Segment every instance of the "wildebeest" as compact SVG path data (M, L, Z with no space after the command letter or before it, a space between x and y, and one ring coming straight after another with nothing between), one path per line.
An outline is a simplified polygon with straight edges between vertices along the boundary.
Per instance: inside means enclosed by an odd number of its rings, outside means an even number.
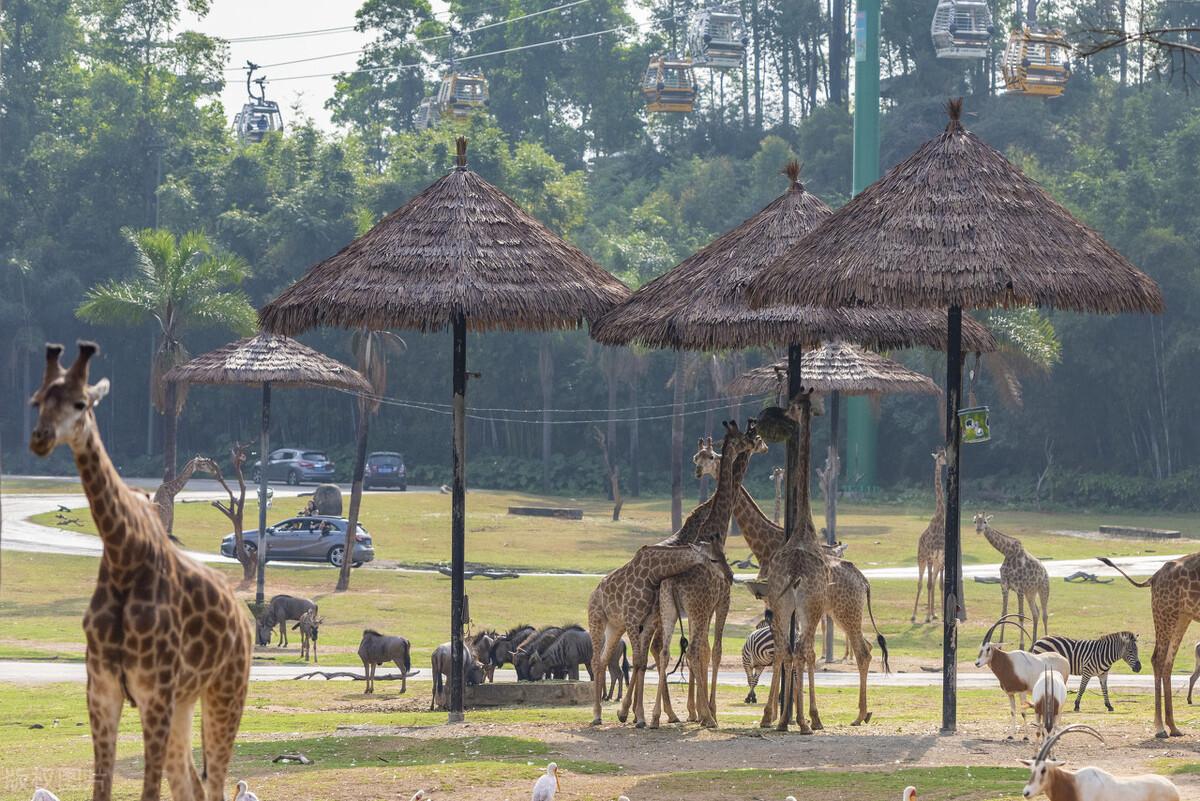
M323 618L318 617L317 606L310 610L306 611L292 627L293 630L299 630L302 637L301 652L301 658L307 662L311 647L311 653L314 663L318 663L317 652L317 642L320 626L323 622Z
M553 675L565 671L571 680L579 680L579 664L585 664L590 681L593 677L591 669L592 647L590 635L580 625L567 626L544 652L535 653L531 656L528 666L530 680L540 680L548 674ZM626 646L623 640L619 649L615 650L608 666L608 673L611 681L604 698L609 701L616 690L616 700L620 700L624 685L629 682L627 672L629 664L626 657Z
M519 643L513 654L513 662L517 675L518 680L532 680L529 669L530 661L535 653L545 652L564 629L558 626L548 626L532 633Z
M266 612L257 620L257 644L261 646L269 645L273 628L278 624L280 636L279 647L288 646L287 629L286 624L291 621L298 621L303 614L311 609L314 610L318 607L312 601L284 594L271 597Z
M490 664L496 667L502 667L505 663L514 663L514 653L516 649L523 640L535 631L534 627L529 625L520 625L511 629L506 633L497 637L491 646Z
M433 689L430 710L437 708L445 708L447 704L445 693L450 680L452 663L451 654L451 644L447 642L437 647L430 658L433 676ZM484 679L483 667L476 661L470 649L464 643L462 673L465 686L473 686L481 684Z
M483 667L486 681L494 681L494 671L496 666L492 659L492 650L498 634L493 630L486 630L469 637L465 642L466 646L470 649L476 660Z
M401 672L401 694L406 693L406 682L411 666L409 641L401 636L389 636L372 629L364 629L357 653L363 663L367 684L365 694L373 693L376 668L389 661L393 662Z

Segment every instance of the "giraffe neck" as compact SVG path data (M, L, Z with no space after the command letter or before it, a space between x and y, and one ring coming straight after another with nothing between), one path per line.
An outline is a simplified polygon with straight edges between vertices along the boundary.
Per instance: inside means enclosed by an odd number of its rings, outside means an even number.
M944 488L942 473L942 466L935 462L934 478L935 500L935 507L934 520L942 521L945 517L946 510Z
M702 529L701 536L706 539L723 544L729 525L734 488L739 485L748 465L745 452L737 453L733 458L729 458L733 437L727 436L722 447L722 457L715 490L709 501L709 510ZM735 479L735 473L741 473Z
M989 525L985 524L983 533L993 548L1005 555L1006 558L1014 556L1020 553L1022 549L1019 541L994 529Z
M98 534L103 543L105 559L112 565L120 564L122 555L131 553L129 547L139 540L144 540L154 532L130 519L139 504L149 509L149 505L130 490L112 463L102 441L94 420L83 443L72 448L75 461ZM144 515L139 522L151 519L158 521L157 515Z
M740 530L761 566L783 542L784 530L767 518L744 486L739 486L734 498L733 515L737 521Z
M642 551L652 551L652 558L648 558L645 562L648 580L656 583L703 563L709 558L704 550L691 546L645 546Z

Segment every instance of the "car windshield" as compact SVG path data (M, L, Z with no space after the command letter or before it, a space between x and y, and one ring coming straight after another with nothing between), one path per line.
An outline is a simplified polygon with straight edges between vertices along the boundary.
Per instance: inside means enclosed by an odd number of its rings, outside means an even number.
M402 458L397 455L376 455L369 458L369 463L376 466L389 466L398 467L402 462Z
M313 461L328 461L325 452L313 451L308 451L301 454L302 459Z

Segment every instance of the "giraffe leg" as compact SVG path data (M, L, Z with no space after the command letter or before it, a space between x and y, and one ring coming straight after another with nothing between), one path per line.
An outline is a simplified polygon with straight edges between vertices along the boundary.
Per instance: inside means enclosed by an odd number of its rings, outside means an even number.
M96 801L110 801L114 772L117 735L124 699L124 694L118 678L113 674L101 671L90 663L92 658L89 654L87 693L87 702L93 746L94 766L92 798Z
M1049 584L1047 579L1047 584L1041 590L1041 609L1043 621L1043 629L1042 636L1049 636L1048 617L1049 591Z
M589 625L589 632L592 644L592 663L594 675L602 675L603 668L620 641L620 633L617 627L594 618ZM593 678L593 689L594 711L592 725L599 725L602 721L602 711L601 711L604 682L598 678ZM600 673L596 672L596 667L600 665Z
M193 701L178 703L171 724L167 748L166 765L166 774L171 793L172 801L205 801L205 788L197 771L192 754L192 716L195 702Z
M711 661L710 698L709 705L713 718L716 719L716 693L720 663L722 658L722 650L723 632L730 604L730 598L728 588L726 588L720 600L715 614L714 625L714 637Z
M202 709L202 724L205 790L208 801L223 801L229 766L233 755L234 743L242 716L248 683L248 674L239 679L236 675L222 677L204 691Z
M935 580L931 575L930 579L928 596L928 609L926 622L930 622L938 619L938 604L933 593ZM938 568L936 581L937 587L937 593L936 598L941 599L945 597L944 588L944 564Z
M650 728L658 728L660 724L661 711L665 708L668 718L668 722L674 724L679 722L670 702L667 674L671 656L671 644L674 634L676 615L676 608L669 580L660 584L658 609L660 632L659 647L655 652L658 677L658 690L651 717Z
M1016 594L1018 605L1018 611L1019 619L1024 617L1025 594L1019 589L1017 589ZM1024 639L1025 635L1023 627L1019 631L1019 648L1024 651Z
M780 675L782 662L778 648L772 668L772 675L767 700L764 706L763 714L760 720L760 728L768 728L774 723L774 713L781 687L781 679Z
M169 739L176 702L171 686L153 685L151 690L135 694L143 731L144 774L141 801L159 801Z
M689 647L689 662L692 667L695 691L695 701L697 718L703 727L712 728L717 725L709 701L708 671L710 666L711 652L708 636L709 616L705 615L703 620L697 620L690 623L697 647Z
M918 575L916 597L911 618L911 622L915 625L917 612L919 605L921 594L922 585L925 579L927 565L924 560L918 559Z
M1002 603L1001 618L1006 617L1008 613L1009 595L1009 588L1008 583L1002 580L1001 586L1002 596ZM1003 646L1007 623L1001 623L999 630L999 639L998 644Z
M815 690L815 668L816 662L815 639L809 635L806 639L807 648L804 652L807 665L808 679L809 713L812 730L823 730L823 726L818 713ZM815 632L815 626L809 629Z
M1186 615L1176 622L1175 630L1172 634L1166 654L1162 673L1163 679L1164 720L1170 737L1180 737L1184 734L1176 727L1173 711L1172 679L1171 674L1176 654L1191 622Z
M1039 623L1039 611L1033 592L1028 595L1028 602L1030 609L1030 616L1033 621L1033 627L1032 640L1030 644L1031 647L1037 640L1039 636L1038 621ZM1022 631L1021 642L1021 649L1024 649L1024 635Z

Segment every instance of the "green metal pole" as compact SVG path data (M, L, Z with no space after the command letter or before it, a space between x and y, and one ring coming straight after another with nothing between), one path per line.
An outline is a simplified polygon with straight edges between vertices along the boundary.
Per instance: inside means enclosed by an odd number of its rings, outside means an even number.
M880 24L881 0L857 0L854 31L854 74L853 190L856 195L879 178L880 154ZM847 427L846 474L851 487L862 490L875 487L877 483L877 425L867 396L856 396L847 399L846 408Z

